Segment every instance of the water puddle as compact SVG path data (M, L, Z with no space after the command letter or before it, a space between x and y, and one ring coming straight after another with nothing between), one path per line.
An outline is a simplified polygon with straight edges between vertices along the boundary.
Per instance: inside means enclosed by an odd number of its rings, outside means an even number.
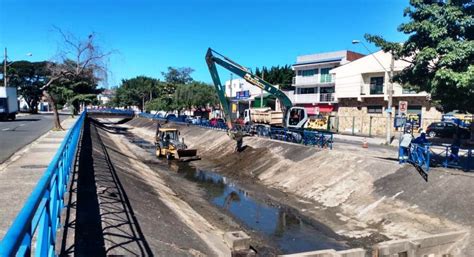
M184 178L197 184L204 189L210 202L215 205L228 211L248 228L264 235L277 245L277 246L284 254L327 249L343 250L349 248L344 241L337 239L337 235L326 227L302 216L295 210L267 200L259 199L247 191L232 180L214 172L208 171L200 170L185 163L178 163L177 173ZM153 144L135 137L129 138L130 142L134 143L153 154Z
M205 189L211 202L215 205L228 211L236 218L245 224L248 228L264 234L268 237L286 254L307 251L327 249L334 249L338 250L349 249L346 244L337 240L330 236L326 235L327 229L323 227L319 228L314 224L298 214L296 210L280 206L267 201L262 201L253 197L251 193L243 189L231 180L219 174L208 171L200 170L190 166L181 165L178 173L182 174L185 178L199 184L199 186Z

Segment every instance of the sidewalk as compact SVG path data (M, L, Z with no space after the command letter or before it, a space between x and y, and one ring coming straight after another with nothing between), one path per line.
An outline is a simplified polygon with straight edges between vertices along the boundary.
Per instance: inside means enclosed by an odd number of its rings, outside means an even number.
M344 141L353 142L363 144L361 143L365 140L370 145L384 145L386 144L386 140L385 138L371 137L357 136L338 134L334 134L334 139ZM391 144L393 146L397 146L398 148L398 140L396 134L395 137L392 141Z
M65 131L50 131L16 153L8 160L0 166L0 238L3 238L19 212L28 198L54 156L69 128L74 124L77 118L68 118L61 123Z

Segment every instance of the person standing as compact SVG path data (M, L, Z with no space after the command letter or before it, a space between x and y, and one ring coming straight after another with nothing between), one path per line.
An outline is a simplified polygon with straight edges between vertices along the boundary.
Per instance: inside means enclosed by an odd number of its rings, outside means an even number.
M413 136L409 133L404 133L401 138L399 148L399 161L402 162L408 160L409 156L409 148L413 139Z

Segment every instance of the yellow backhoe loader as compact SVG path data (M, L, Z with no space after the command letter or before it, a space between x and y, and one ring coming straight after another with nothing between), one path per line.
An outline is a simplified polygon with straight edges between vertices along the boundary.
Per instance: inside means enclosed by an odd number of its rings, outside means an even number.
M184 139L179 137L180 133L177 128L164 128L158 127L155 138L156 152L156 157L166 157L167 160L177 159L180 161L189 161L201 159L197 155L197 149L188 149L186 144L184 143Z

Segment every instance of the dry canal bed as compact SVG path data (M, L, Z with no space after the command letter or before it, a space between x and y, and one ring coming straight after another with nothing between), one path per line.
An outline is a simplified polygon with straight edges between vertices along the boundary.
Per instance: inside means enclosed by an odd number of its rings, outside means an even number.
M162 159L154 159L154 145L150 142L143 139L131 133L126 133L127 141L140 147L148 157L144 158L148 166L165 177L167 182L173 190L211 223L226 230L237 229L245 230L253 239L252 246L261 254L294 253L326 249L342 250L351 248L353 245L327 227L315 220L306 217L299 211L273 199L267 195L271 191L262 185L254 185L247 187L239 179L226 177L208 168L207 170L197 168L191 163L184 163Z

